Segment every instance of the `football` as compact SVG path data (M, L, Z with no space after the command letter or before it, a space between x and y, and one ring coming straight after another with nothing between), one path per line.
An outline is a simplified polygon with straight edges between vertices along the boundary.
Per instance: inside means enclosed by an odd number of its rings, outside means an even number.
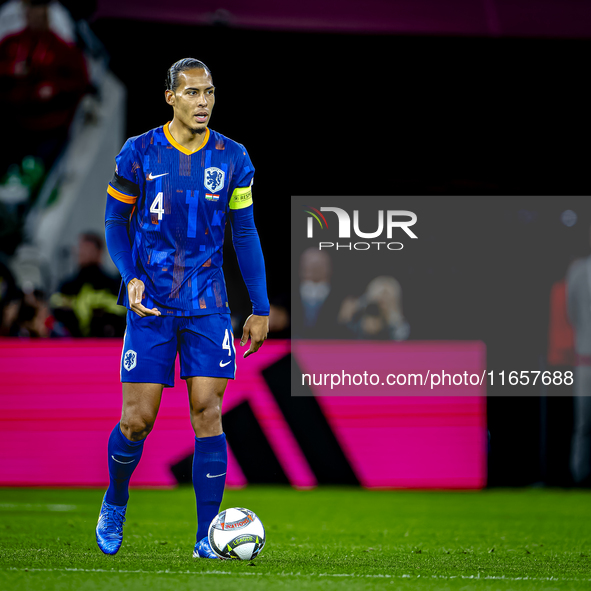
M245 508L230 508L219 513L212 521L209 527L208 536L211 547L216 555L223 559L251 560L257 556L265 545L265 531L262 523L255 513Z

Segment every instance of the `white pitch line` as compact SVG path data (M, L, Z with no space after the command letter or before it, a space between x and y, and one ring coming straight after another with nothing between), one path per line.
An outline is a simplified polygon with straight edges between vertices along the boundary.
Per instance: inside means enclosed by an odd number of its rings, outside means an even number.
M398 579L438 579L449 580L454 579L477 580L503 580L511 582L516 581L548 581L591 582L591 579L585 579L558 577L520 577L467 575L456 575L452 576L440 575L414 575L404 574L400 575L380 574L327 573L303 573L299 572L265 573L216 571L181 571L161 570L157 571L135 570L84 569L80 568L20 568L10 567L0 570L26 572L73 572L96 573L125 574L140 574L201 575L255 576L282 577L322 577L375 578Z
M72 511L77 509L77 505L57 504L39 504L23 503L16 502L12 503L0 503L0 510L11 510L15 509L20 510L36 510L59 511Z

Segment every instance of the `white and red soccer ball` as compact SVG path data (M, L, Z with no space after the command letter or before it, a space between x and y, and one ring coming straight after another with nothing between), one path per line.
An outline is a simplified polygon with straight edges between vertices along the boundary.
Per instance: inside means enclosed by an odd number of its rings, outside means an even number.
M257 556L265 545L265 531L262 523L255 513L245 508L231 508L219 513L211 522L208 532L208 538L212 549L219 558L226 559L251 560Z

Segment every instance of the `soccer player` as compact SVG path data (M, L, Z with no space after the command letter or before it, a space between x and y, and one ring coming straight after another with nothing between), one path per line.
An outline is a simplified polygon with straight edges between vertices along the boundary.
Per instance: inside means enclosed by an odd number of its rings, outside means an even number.
M254 169L244 146L208 128L215 100L211 71L202 62L188 57L173 64L167 74L165 100L174 109L172 122L127 140L116 159L115 174L108 186L105 231L108 250L123 279L118 302L128 308L121 364L123 395L121 420L112 431L108 444L109 487L102 502L96 533L98 546L105 554L115 554L121 546L130 478L141 457L144 441L154 425L164 387L173 387L175 357L179 351L182 378L187 382L192 425L196 435L193 465L193 480L196 497L198 524L194 557L216 558L207 539L208 525L219 510L225 484L227 449L221 421L222 399L228 380L235 377L235 349L222 265L222 252L225 224L230 220L234 247L254 310L244 324L241 345L251 342L244 358L257 351L267 336L269 311L263 255L253 218L252 187Z

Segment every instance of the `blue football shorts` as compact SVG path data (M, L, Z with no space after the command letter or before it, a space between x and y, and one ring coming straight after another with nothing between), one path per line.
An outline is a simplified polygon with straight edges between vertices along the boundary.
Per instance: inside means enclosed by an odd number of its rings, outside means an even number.
M234 379L236 367L236 354L231 322L229 314L213 314L189 317L157 316L140 317L134 312L128 310L121 362L121 382L162 384L167 387L174 387L174 371L177 352L180 356L181 378L185 378L198 376L227 378Z

